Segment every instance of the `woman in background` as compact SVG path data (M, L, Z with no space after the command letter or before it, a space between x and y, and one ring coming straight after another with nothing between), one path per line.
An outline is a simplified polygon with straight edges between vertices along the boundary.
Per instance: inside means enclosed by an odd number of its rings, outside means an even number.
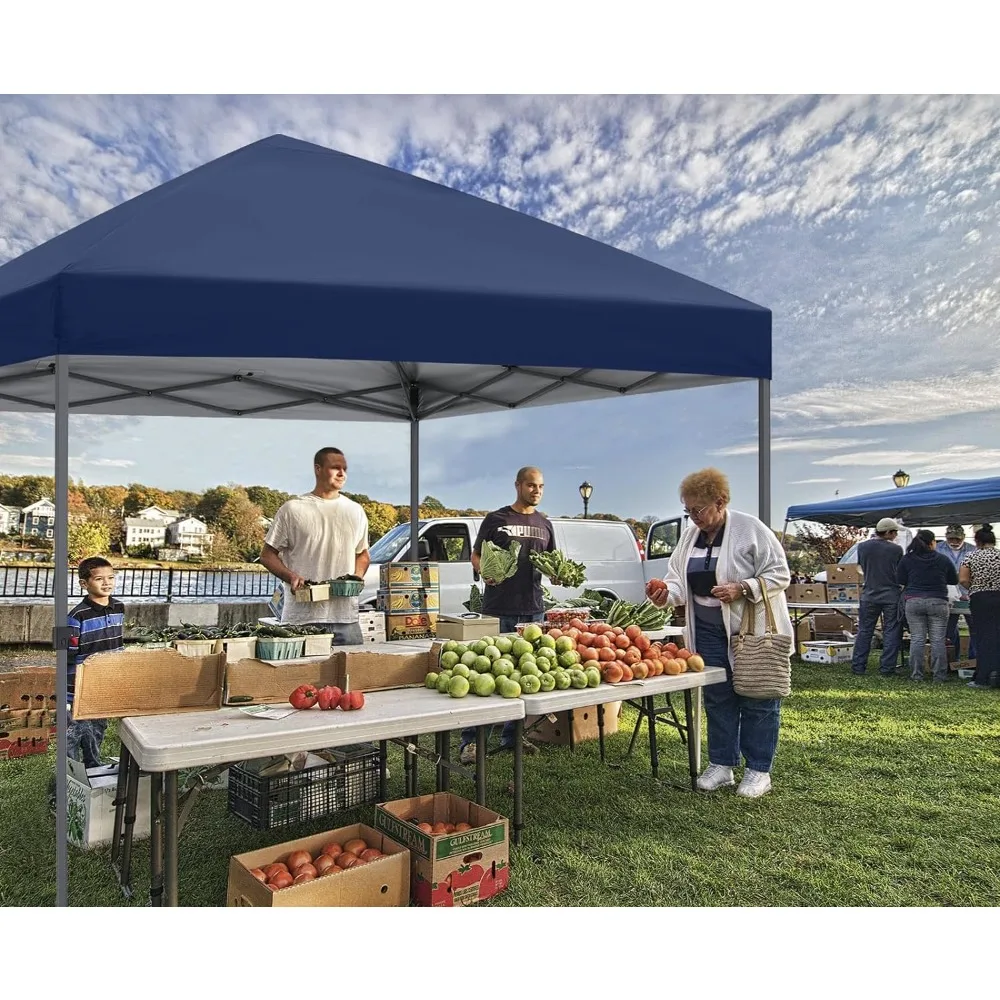
M971 624L976 648L976 673L969 686L977 688L1000 686L1000 553L996 548L996 537L990 525L984 524L974 535L976 550L967 556L959 571L959 582L970 591Z

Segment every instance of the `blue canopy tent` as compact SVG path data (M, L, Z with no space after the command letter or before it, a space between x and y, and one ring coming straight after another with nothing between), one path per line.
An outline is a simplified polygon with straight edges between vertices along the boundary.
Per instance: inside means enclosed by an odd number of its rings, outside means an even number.
M0 400L7 409L54 411L56 486L55 565L67 564L68 413L406 421L411 427L411 518L415 546L418 515L419 423L424 419L750 380L759 384L759 506L762 519L770 516L770 445L771 311L663 267L526 215L392 169L278 134L206 164L89 220L0 267ZM65 705L59 716L57 840L57 902L66 902L65 773ZM57 572L54 599L58 622L67 603L66 578ZM59 650L58 683L65 686L66 654Z
M1000 521L1000 476L973 480L944 478L859 496L839 498L835 500L789 507L786 514L786 523L799 520L862 527L874 527L881 517L901 518L905 524L942 525L952 523L968 524Z

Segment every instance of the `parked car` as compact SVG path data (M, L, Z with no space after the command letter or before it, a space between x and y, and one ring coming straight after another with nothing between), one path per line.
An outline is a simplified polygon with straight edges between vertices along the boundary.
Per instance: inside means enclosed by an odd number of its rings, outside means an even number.
M579 596L583 589L591 589L612 597L640 603L644 598L647 579L665 576L667 562L680 537L681 517L655 522L649 529L645 543L645 559L629 526L624 522L590 519L552 518L556 547L571 559L583 563L588 570L584 588L549 587L556 600ZM471 560L472 547L482 520L478 517L447 517L420 521L417 559L410 554L410 524L399 524L381 537L370 549L371 564L366 574L364 589L358 600L361 606L374 606L379 585L379 566L384 563L415 561L435 562L439 567L441 613L463 614L473 583L481 585L480 575L473 571Z

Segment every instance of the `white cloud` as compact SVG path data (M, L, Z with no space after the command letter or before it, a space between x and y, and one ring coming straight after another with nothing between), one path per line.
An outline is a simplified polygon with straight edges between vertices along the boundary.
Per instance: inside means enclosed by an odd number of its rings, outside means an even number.
M871 451L829 456L814 461L812 465L827 466L862 467L867 466L902 467L913 477L926 476L941 477L966 474L1000 474L1000 449L982 447L970 444L961 444L935 451L898 450L888 451Z
M46 456L11 453L1 453L0 458L0 465L3 469L15 471L19 469L37 470L51 474L54 469L54 457L50 455ZM100 468L132 468L136 463L129 459L107 458L90 459L84 456L69 457L69 464L71 468L89 467Z
M831 484L840 483L846 481L842 478L809 478L811 479L806 479L791 481L787 485L821 484Z
M826 451L879 444L885 439L857 439L777 437L771 439L771 453L778 452L801 451L805 452ZM756 454L758 449L758 442L754 441L726 447L710 452L712 456L729 457Z

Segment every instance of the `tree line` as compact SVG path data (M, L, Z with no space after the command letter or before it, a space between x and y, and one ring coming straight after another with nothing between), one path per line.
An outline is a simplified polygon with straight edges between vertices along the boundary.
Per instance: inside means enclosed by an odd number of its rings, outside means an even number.
M215 486L201 493L187 490L166 490L144 484L88 486L80 479L69 479L70 559L74 562L90 554L119 552L123 555L155 555L154 553L124 552L124 520L153 505L198 517L213 533L212 561L251 561L258 556L267 530L261 518L273 518L278 508L294 495L263 485L244 486L233 483ZM55 493L53 476L0 474L0 504L23 508ZM395 526L410 522L410 507L372 499L366 495L345 491L345 495L362 505L368 518L371 544ZM420 519L453 516L484 516L488 510L450 508L433 496L425 496L419 507ZM649 526L656 518L651 514L637 520L608 513L590 514L591 519L625 521L643 543ZM34 544L48 547L51 543L35 540Z

